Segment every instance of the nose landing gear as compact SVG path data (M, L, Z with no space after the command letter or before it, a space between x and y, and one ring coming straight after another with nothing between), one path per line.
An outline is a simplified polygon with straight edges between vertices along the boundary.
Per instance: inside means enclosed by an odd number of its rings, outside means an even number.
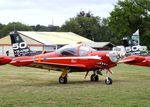
M105 82L106 85L111 85L113 81L112 80L110 77L106 77Z

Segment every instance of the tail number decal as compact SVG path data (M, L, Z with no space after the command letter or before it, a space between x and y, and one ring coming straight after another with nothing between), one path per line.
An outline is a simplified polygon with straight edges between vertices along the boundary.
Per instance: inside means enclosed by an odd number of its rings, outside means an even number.
M13 48L14 50L23 49L27 47L27 44L24 42L20 42L22 43L17 43L13 44Z

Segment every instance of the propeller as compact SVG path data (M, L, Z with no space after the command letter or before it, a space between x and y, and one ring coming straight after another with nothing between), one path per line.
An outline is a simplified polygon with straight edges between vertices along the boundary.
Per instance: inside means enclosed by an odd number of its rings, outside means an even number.
M117 62L125 57L125 52L119 51L110 51L107 56L109 57L111 61L117 63Z

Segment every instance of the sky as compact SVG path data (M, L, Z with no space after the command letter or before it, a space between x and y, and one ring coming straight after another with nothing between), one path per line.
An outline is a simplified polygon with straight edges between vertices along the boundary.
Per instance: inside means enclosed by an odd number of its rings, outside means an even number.
M60 26L65 23L65 21L70 19L71 18L76 16L76 14L83 10L84 11L86 12L91 11L91 14L92 12L94 16L99 16L103 18L104 18L108 17L110 12L114 9L114 5L116 4L118 0L0 0L0 23L4 24L8 24L10 22L20 22L24 24L31 25L36 25L38 24L47 26L52 24L55 25Z

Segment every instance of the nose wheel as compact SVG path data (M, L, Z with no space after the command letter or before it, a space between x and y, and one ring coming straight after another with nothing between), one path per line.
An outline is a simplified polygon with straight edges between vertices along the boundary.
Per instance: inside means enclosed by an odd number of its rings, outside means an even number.
M106 85L111 85L113 81L112 80L110 77L106 77L105 82Z
M98 81L99 80L99 76L95 74L92 74L90 79L92 80L90 81Z

